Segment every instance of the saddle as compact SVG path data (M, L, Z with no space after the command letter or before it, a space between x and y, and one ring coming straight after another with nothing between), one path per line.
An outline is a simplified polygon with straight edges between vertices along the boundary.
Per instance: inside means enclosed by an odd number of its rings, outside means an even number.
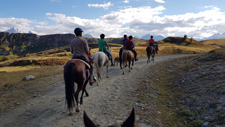
M68 61L66 61L68 62L64 64L63 67L69 62L72 60L75 60L80 61L84 63L89 70L91 68L89 64L90 63L88 63L85 61L81 59L72 59Z

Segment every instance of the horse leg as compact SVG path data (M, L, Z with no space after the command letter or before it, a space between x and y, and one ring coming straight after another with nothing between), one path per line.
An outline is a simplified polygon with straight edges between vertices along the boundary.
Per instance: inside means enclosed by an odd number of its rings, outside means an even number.
M154 54L152 57L153 63L154 61Z
M106 74L107 78L109 78L108 73L108 65L106 65L106 72L107 70Z
M123 60L123 76L125 74L124 71L125 66L125 62Z
M79 93L82 89L82 88L78 83L78 87L76 91L74 97L75 95L76 107L76 112L79 112L78 99Z
M120 57L120 67L122 70L122 61Z
M80 104L83 104L83 95L85 91L86 96L90 96L89 95L86 90L86 86L88 82L88 79L87 82L86 80L82 89L82 93L80 99Z
M128 62L129 71L130 73L131 67L131 61Z

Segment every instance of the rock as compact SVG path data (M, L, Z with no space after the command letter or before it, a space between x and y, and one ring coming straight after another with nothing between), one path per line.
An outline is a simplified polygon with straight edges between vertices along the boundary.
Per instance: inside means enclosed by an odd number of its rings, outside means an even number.
M202 126L203 127L208 127L209 126L209 122L204 122Z
M167 67L171 68L174 68L176 66L174 65L171 65Z
M191 116L193 117L189 117L190 122L191 121L195 120L195 117Z
M26 76L22 79L26 81L28 80L32 80L35 79L35 76L31 75L27 75L29 76Z

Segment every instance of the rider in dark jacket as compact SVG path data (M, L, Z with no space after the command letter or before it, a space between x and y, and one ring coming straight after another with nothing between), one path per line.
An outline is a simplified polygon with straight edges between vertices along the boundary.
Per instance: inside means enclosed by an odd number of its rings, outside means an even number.
M131 36L129 36L129 38L126 42L126 49L128 50L130 50L134 53L135 61L139 60L137 58L137 53L134 49L135 46L132 40L134 38Z

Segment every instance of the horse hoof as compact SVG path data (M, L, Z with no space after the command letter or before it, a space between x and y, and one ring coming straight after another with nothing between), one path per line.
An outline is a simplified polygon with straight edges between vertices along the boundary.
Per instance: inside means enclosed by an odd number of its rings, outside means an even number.
M83 101L80 101L80 105L84 104L83 103Z
M124 73L123 74L124 76Z
M71 115L69 116L73 115L72 111L70 111L68 115Z
M76 112L79 112L79 109L76 109Z
M88 95L90 94L86 94L86 97L90 96Z

